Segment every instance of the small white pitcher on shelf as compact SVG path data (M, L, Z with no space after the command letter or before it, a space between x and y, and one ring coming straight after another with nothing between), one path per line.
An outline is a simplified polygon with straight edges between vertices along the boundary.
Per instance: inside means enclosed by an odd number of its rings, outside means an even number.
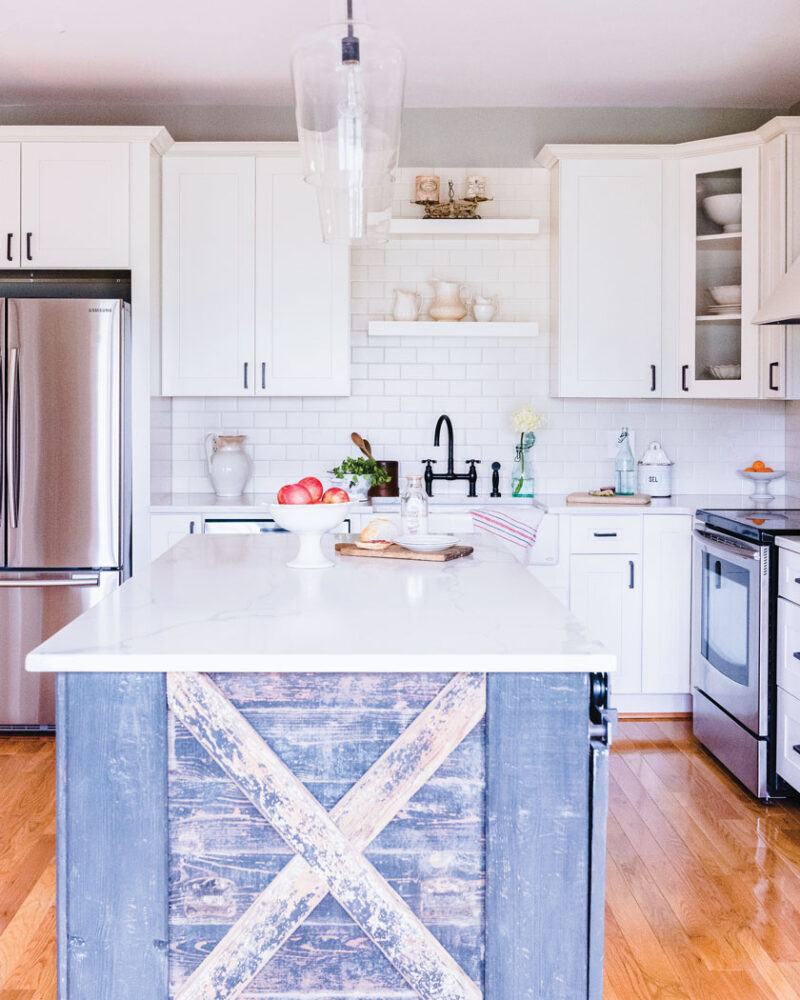
M421 300L420 296L417 292L395 289L395 301L392 314L394 320L403 322L416 321L418 317L420 308Z
M473 313L476 321L481 322L488 322L492 320L495 314L497 307L496 301L492 298L481 295L476 295L473 302Z
M251 461L243 446L245 435L216 435L210 432L205 439L205 443L209 476L217 496L223 498L236 498L240 497L251 474Z
M461 297L462 287L458 282L446 281L434 277L431 281L435 290L435 297L429 309L431 318L437 321L460 321L467 315L467 309Z

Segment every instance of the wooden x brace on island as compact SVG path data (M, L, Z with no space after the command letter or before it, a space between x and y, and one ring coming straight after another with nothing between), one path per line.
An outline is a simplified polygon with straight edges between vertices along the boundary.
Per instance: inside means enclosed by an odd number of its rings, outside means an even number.
M240 918L181 988L175 1000L234 1000L329 892L424 1000L481 1000L482 992L362 853L484 716L486 705L485 674L457 674L328 814L322 806L205 674L167 674L168 703L176 716L264 816L296 854Z

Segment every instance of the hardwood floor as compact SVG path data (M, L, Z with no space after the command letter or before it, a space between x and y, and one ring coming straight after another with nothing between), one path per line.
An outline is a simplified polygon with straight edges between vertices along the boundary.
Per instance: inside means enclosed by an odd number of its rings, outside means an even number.
M765 805L756 802L693 740L689 721L623 722L612 753L607 892L606 1000L796 1000L800 993L800 804L793 800Z
M694 741L687 721L623 722L611 755L611 799L607 885L606 1000L796 1000L800 993L800 802L789 801L762 806L745 793ZM0 1000L55 1000L55 742L49 738L0 738Z
M55 740L51 737L0 737L0 1000L56 1000L55 900Z

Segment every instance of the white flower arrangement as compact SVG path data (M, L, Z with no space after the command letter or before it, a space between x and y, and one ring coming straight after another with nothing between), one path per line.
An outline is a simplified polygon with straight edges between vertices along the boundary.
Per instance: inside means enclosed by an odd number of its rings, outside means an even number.
M544 426L546 421L544 416L529 406L517 408L512 414L511 419L511 425L513 430L520 434L524 434L531 433Z

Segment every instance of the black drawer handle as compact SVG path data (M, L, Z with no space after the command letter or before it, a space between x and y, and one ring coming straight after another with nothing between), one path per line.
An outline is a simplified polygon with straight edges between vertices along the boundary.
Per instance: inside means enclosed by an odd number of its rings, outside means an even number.
M594 532L593 535L597 538L613 537L617 537L617 532Z
M780 387L779 385L774 384L773 377L774 372L779 366L779 362L773 362L769 364L769 389L773 391L779 391Z
M800 660L800 652L794 652L793 655L793 657L799 660Z
M634 564L633 560L629 560L629 589L634 589L635 585L634 568Z
M28 232L26 235L26 253L28 262L33 260L31 249L32 232Z
M797 745L793 745L792 749L797 753L800 754L800 744L795 744Z
M689 390L687 383L687 378L689 367L689 365L683 365L681 375L681 386L683 391L688 392Z
M13 261L12 249L12 245L13 233L7 233L7 261Z
M650 365L651 375L651 380L650 391L655 393L656 389L656 367L655 363Z
M798 577L793 579L796 584L800 584L800 577Z

